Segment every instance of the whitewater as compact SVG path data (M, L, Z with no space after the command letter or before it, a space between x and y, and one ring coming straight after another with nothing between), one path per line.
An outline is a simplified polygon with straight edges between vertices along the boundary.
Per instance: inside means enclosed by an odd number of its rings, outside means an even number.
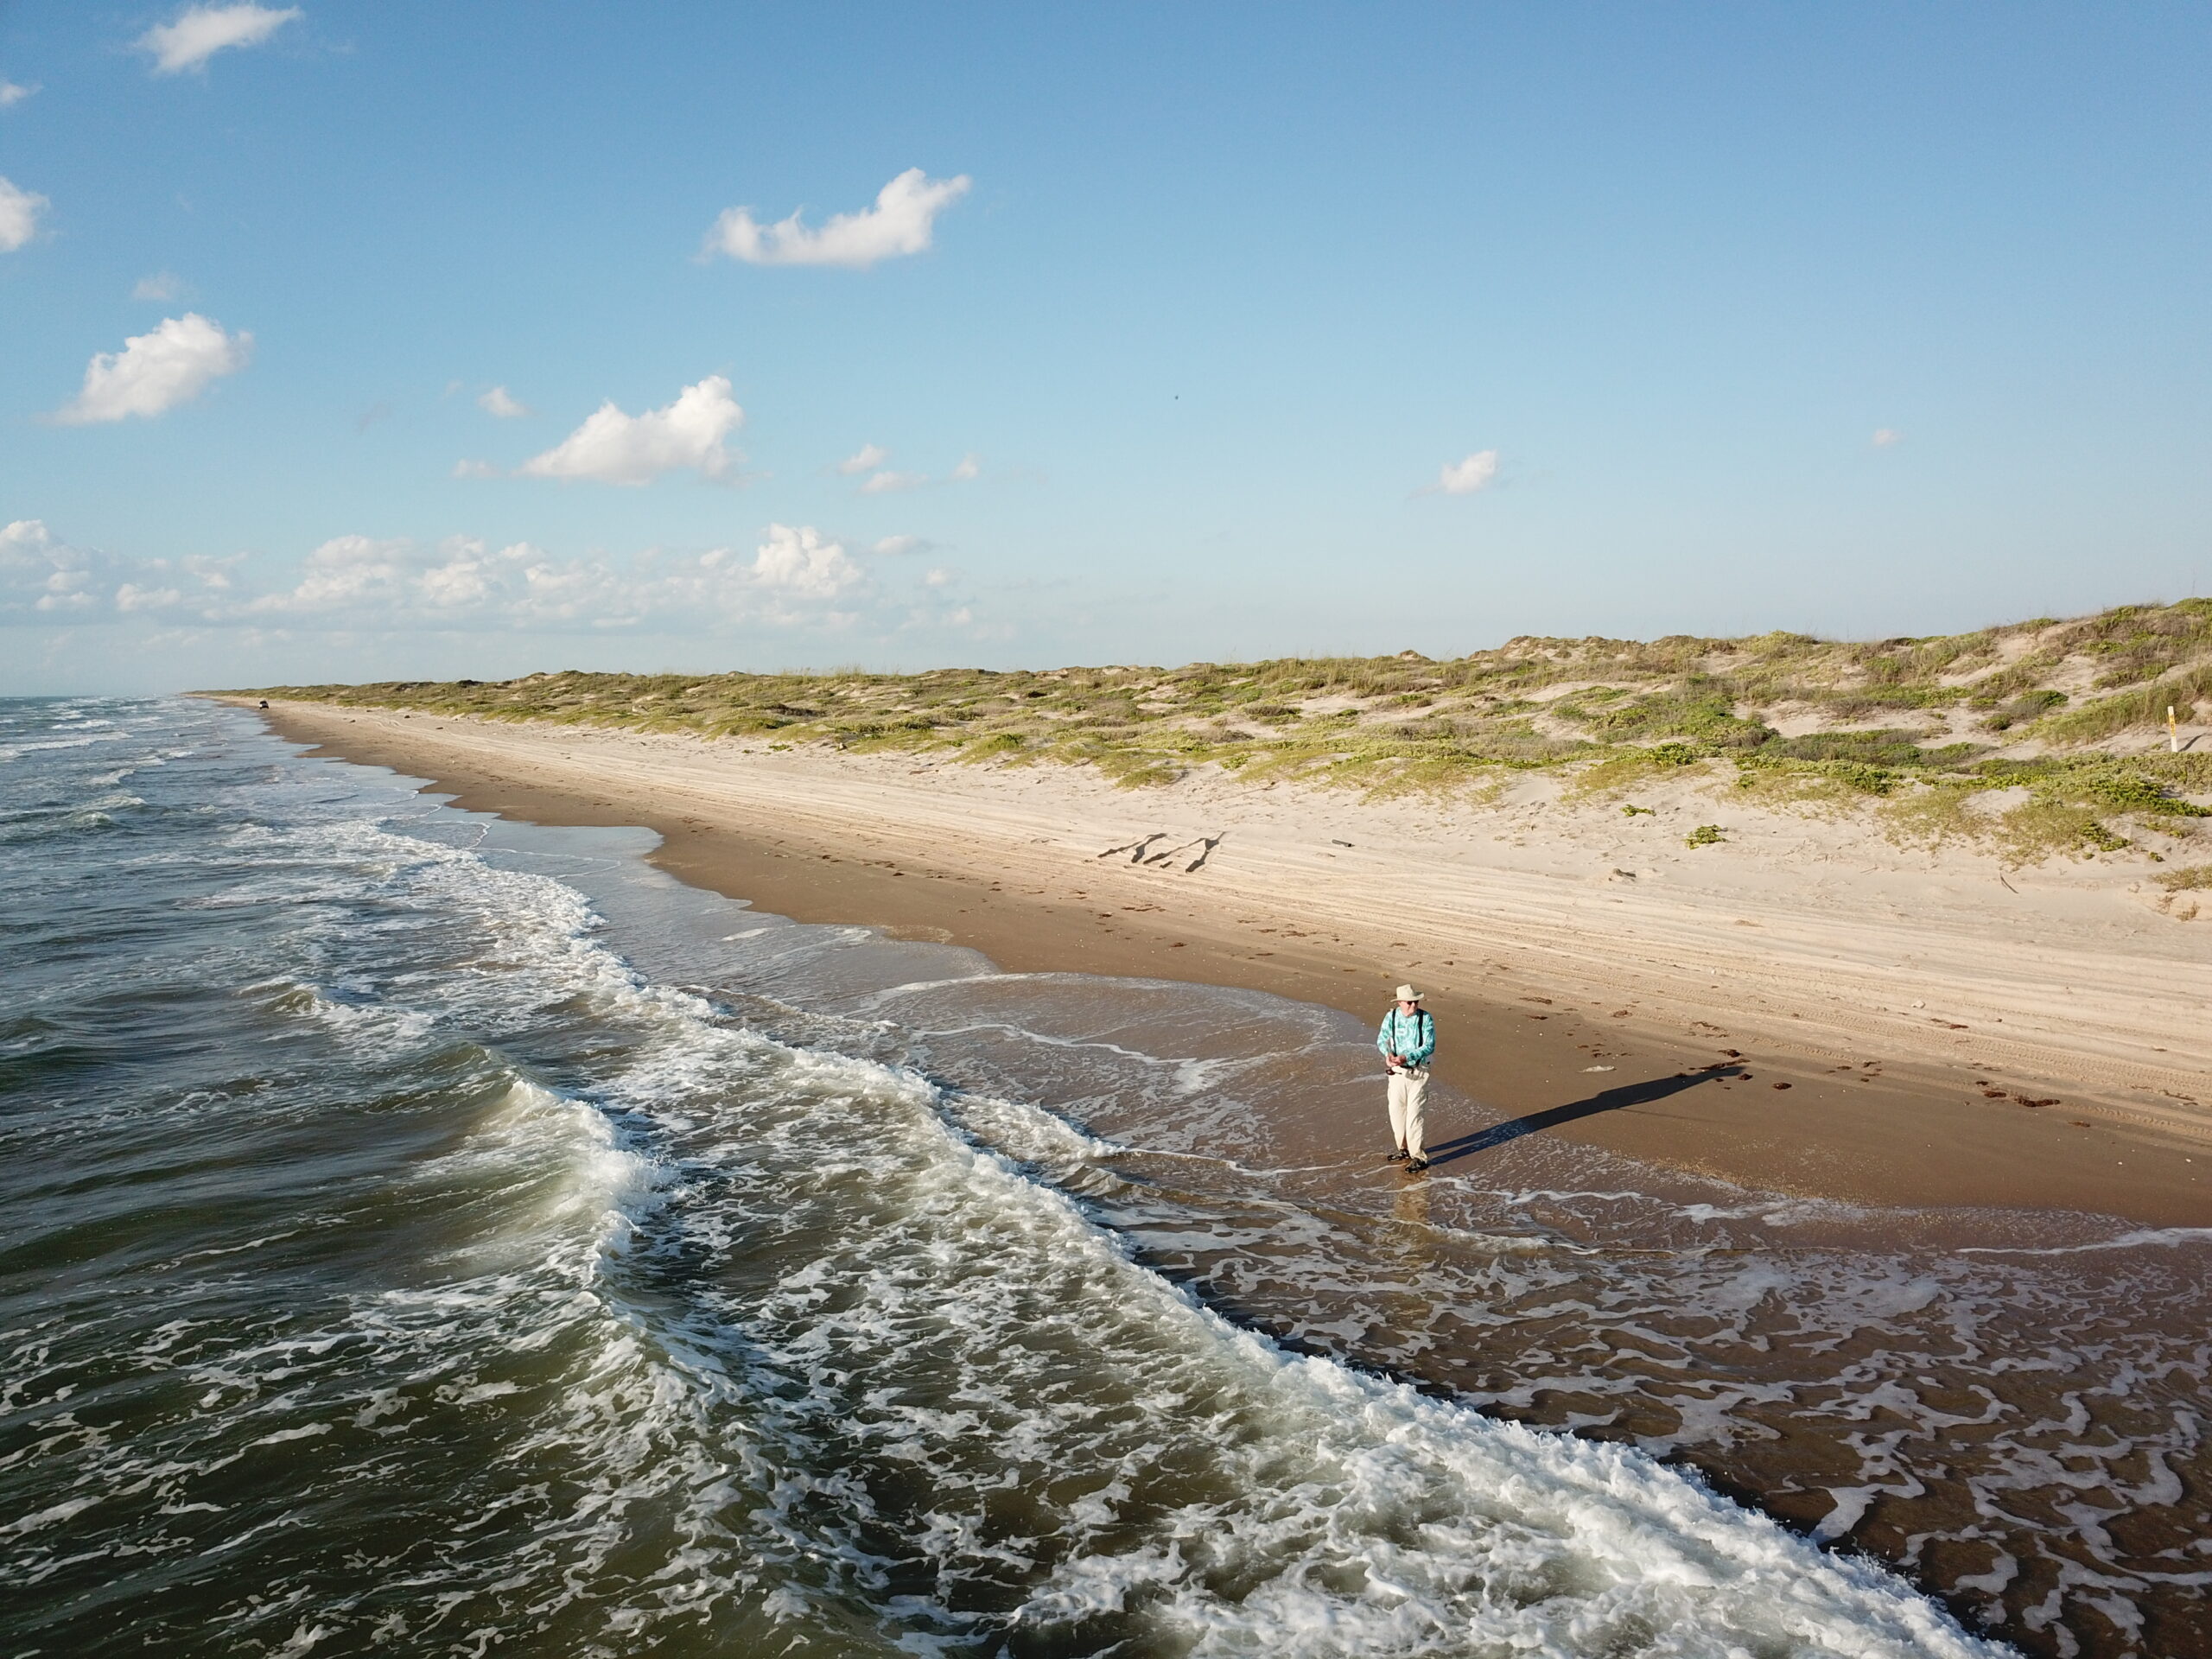
M1631 1189L1515 1192L1512 1224L1396 1216L1390 1237L1431 1236L1427 1282L1280 1172L1220 1154L1262 1111L1282 1029L1346 1047L1322 1014L1243 995L1000 976L969 953L766 918L651 872L642 832L531 830L450 810L384 772L301 759L241 713L194 703L54 699L0 704L0 873L10 893L0 1055L0 1544L8 1653L631 1653L1981 1656L2008 1652L1874 1559L1827 1548L1877 1492L1851 1485L1811 1535L1729 1498L1671 1453L1700 1440L1689 1411L1668 1433L1599 1439L1508 1420L1540 1379L1437 1387L1418 1363L1439 1313L1510 1312L1498 1275L1569 1274L1596 1248L1584 1217L1643 1199ZM1725 1313L1824 1269L1747 1261L1731 1226L1835 1226L1739 1193L1740 1205L1674 1206L1672 1281ZM1974 1267L2009 1284L2130 1250L2200 1272L2203 1242L2110 1229L2019 1243L2075 1255ZM1942 1275L1889 1263L1830 1287L1872 1321L1954 1319ZM2130 1441L2138 1498L2178 1504L2197 1433L2158 1408L2166 1441ZM2129 1607L2161 1570L2114 1556L2066 1581ZM1167 1043L1179 1014L1275 1033L1233 1053ZM2159 1377L2192 1397L2204 1375L2202 1343L2158 1348ZM2177 1546L2167 1587L2201 1597L2206 1560ZM2033 1551L2005 1534L1990 1589L2002 1592ZM2052 1605L2017 1628L2078 1651ZM2127 1651L2139 1611L2107 1620Z

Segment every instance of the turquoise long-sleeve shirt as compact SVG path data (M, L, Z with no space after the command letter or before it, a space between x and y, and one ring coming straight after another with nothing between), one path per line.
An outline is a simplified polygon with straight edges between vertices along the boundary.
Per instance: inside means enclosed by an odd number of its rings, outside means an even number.
M1407 1065L1417 1067L1427 1065L1435 1049L1435 1027L1433 1017L1421 1009L1408 1017L1394 1005L1384 1018L1378 1033L1376 1046L1386 1058L1395 1052Z

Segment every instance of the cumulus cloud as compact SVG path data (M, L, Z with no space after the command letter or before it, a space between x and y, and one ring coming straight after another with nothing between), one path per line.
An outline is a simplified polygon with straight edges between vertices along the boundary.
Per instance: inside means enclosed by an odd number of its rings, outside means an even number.
M671 404L632 417L608 400L559 445L525 462L517 472L523 476L587 480L626 486L642 486L672 471L692 467L710 480L725 476L736 459L725 448L725 441L743 422L745 413L732 397L729 380L712 375L685 389Z
M334 537L312 551L292 587L256 597L231 613L238 619L344 627L429 626L473 629L659 629L690 631L750 622L781 625L850 620L834 607L865 590L868 577L842 546L812 527L770 524L749 558L739 548L715 548L696 555L644 554L626 562L556 556L525 541L495 549L479 537L453 537L434 544L353 535Z
M512 397L504 385L495 385L476 399L480 407L494 416L505 419L526 416L531 412L528 407Z
M766 265L829 265L865 269L886 258L922 252L931 245L934 217L969 191L972 181L966 175L933 181L917 167L901 173L882 188L873 207L833 216L817 230L805 227L798 213L765 226L755 221L749 207L725 209L708 235L706 249L746 263Z
M898 534L881 538L874 543L869 550L874 554L893 556L905 555L925 549L928 544L918 537L909 534Z
M130 297L135 301L164 302L175 299L181 291L182 283L173 273L163 271L140 278L133 286Z
M187 10L173 22L151 28L135 44L155 55L155 73L171 74L202 67L213 55L223 49L254 46L267 41L279 28L303 15L298 7L272 9L251 3L225 5L196 5Z
M24 519L0 527L0 625L106 621L123 615L180 611L214 599L231 586L230 570L238 559L132 560L96 550L76 547L57 539L41 519Z
M498 476L498 469L487 461L479 459L464 459L455 462L450 475L457 479L488 478Z
M177 562L179 567L199 581L205 588L219 592L227 591L232 588L232 570L245 560L246 556L241 552L225 556L188 556Z
M99 625L156 618L170 625L296 630L594 632L617 630L704 634L735 627L843 628L868 615L893 620L907 612L918 591L880 585L841 543L813 526L770 524L753 543L678 554L653 549L630 557L561 556L525 541L497 545L483 538L456 535L433 543L354 534L330 537L276 581L247 584L239 568L245 555L141 560L69 545L34 518L0 528L0 625Z
M35 84L27 86L0 79L0 109L9 108L36 93L41 88Z
M868 496L922 489L941 482L957 482L974 480L981 474L978 458L971 454L964 457L942 481L925 474L885 470L875 471L860 486L860 493ZM871 445L840 465L839 473L852 474L879 464L887 453Z
M219 324L194 312L164 321L152 333L128 338L121 353L98 353L90 360L79 395L54 416L66 425L118 421L131 416L152 417L196 397L210 382L243 369L250 359L253 337L249 332L230 334Z
M429 555L410 538L378 539L351 533L325 541L308 556L300 581L289 590L264 594L250 601L246 608L257 614L288 613L308 615L334 611L432 610L485 597L492 587L480 574L487 563L481 542L454 541ZM536 551L526 543L518 543L491 557L503 562L525 558Z
M759 546L752 569L753 576L761 586L811 598L833 599L861 582L865 575L837 543L826 540L814 527L770 524L766 540Z
M1445 464L1440 470L1438 480L1431 490L1451 495L1463 495L1478 493L1493 480L1498 469L1499 458L1497 450L1489 449L1472 453L1459 462Z
M1904 435L1899 431L1886 428L1875 429L1872 435L1871 442L1872 446L1878 448L1885 448L1893 447L1903 442Z
M101 556L57 542L41 519L12 521L0 531L0 619L12 621L55 620L100 607L111 588Z
M888 451L870 442L836 465L836 471L842 475L850 476L868 472L878 467L887 459Z
M29 243L36 235L38 217L50 205L47 197L18 187L3 176L0 176L0 252L15 251Z

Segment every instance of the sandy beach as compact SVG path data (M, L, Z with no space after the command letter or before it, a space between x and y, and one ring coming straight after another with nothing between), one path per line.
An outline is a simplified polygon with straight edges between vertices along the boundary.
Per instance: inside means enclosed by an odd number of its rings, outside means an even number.
M977 948L1006 969L1135 976L1249 987L1377 1018L1400 979L1418 981L1444 1031L1439 1078L1496 1112L1548 1134L1769 1190L1890 1205L2091 1210L2159 1225L2212 1225L2212 1034L2202 990L2210 928L2164 912L2124 873L2073 860L2017 869L1974 850L1900 849L1845 819L1730 803L1726 844L1688 848L1683 833L1715 812L1694 781L1643 794L1649 813L1565 801L1540 778L1489 804L1358 797L1200 773L1170 787L1128 791L1075 767L980 766L750 742L283 702L264 715L286 738L427 779L466 807L541 823L646 824L664 837L656 861L680 878L800 920L847 922ZM1382 1135L1347 1103L1346 1144Z

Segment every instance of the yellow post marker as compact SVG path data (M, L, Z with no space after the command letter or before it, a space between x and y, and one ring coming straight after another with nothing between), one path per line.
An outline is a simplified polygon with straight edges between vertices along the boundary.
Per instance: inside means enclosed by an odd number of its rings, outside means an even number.
M2169 743L2170 752L2178 752L2177 732L2175 705L2169 705L2167 711L2167 721L2169 728Z

